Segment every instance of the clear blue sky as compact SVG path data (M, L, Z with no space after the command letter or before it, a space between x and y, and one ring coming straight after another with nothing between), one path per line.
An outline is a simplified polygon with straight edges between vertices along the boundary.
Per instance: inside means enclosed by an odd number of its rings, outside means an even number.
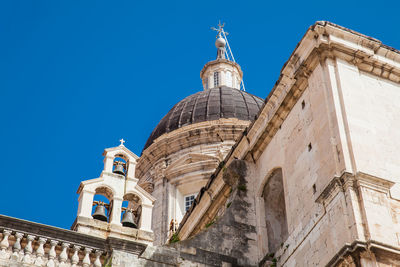
M102 153L104 148L119 145L118 140L123 137L128 148L139 155L152 129L176 102L202 89L199 73L205 63L215 58L215 33L209 29L220 21L226 22L226 29L233 52L243 70L247 91L265 99L278 77L280 70L309 26L318 20L328 20L376 38L393 47L400 48L398 1L218 1L33 1L0 1L0 120L1 176L0 213L69 229L76 216L78 194L76 194L80 181L98 177L102 169Z

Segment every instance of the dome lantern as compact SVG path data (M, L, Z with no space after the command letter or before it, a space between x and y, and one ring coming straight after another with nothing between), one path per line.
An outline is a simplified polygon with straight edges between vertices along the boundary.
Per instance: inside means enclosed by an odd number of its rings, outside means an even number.
M215 44L217 51L217 56L216 60L210 61L205 65L200 73L200 76L202 80L204 90L207 90L217 88L224 86L240 90L242 79L243 74L239 65L235 61L231 52L230 52L232 60L229 59L227 52L227 47L229 50L229 45L226 38L226 34L223 29L224 25L219 23L218 28L219 29L213 28L212 29L218 32L217 37Z

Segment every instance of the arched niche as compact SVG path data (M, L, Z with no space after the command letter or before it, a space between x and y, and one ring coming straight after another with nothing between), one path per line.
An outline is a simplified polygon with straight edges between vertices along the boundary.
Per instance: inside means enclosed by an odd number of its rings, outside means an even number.
M129 165L129 159L125 154L119 153L120 154L116 154L113 160L113 165L112 172L115 173L119 174L124 175L127 173L127 169ZM119 171L116 169L119 168Z
M131 178L135 178L135 170L136 160L139 158L135 154L130 151L124 146L120 145L120 146L112 148L105 149L103 154L104 158L104 171L108 173L116 173L115 169L117 161L121 163L124 167L124 173L123 175ZM116 174L121 174L120 172Z
M103 185L103 186L96 187L93 199L92 210L91 214L93 215L96 209L97 205L101 204L99 203L104 203L104 205L103 205L106 209L106 210L105 214L107 218L107 222L109 222L113 204L113 200L114 194L112 189L108 187Z
M139 230L141 225L142 205L142 199L137 194L133 193L128 193L123 196L123 200L122 207L124 209L128 209L132 211L135 217L135 224L138 226ZM122 220L123 215L122 213L121 220Z
M262 189L261 193L261 197L263 201L264 216L264 220L267 232L267 240L268 251L272 253L276 252L286 240L288 236L288 230L286 210L285 196L284 191L282 169L280 168L275 168L268 176Z
M112 201L114 194L113 190L109 187L104 185L101 185L95 189L95 195L101 195L105 197L110 201Z

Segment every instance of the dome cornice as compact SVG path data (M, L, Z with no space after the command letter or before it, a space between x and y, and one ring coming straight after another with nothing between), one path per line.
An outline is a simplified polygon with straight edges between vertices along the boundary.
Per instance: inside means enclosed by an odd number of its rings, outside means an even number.
M196 146L202 146L213 147L223 144L232 146L237 139L242 133L245 128L250 124L250 121L239 120L235 118L226 119L222 118L217 120L201 122L185 126L168 133L164 134L155 140L148 148L144 150L138 161L136 168L136 176L141 179L144 175L160 161L168 161L170 156L176 153L186 153L185 151L191 150ZM203 147L203 152L207 148Z
M223 63L236 67L239 73L241 78L243 77L243 73L239 64L236 63L226 59L222 59L220 58L215 60L207 62L202 69L200 73L200 77L201 79L205 78L203 76L207 69L211 66Z

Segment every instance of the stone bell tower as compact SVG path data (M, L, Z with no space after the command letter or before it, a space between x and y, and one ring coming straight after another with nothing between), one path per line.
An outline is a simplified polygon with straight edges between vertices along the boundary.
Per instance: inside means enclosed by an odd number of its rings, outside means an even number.
M142 188L137 185L138 180L135 176L135 168L138 157L123 145L125 141L121 139L121 144L116 147L105 149L103 154L104 158L104 168L99 178L92 179L81 182L77 192L79 195L79 203L77 217L72 227L72 230L98 237L104 238L113 237L149 243L153 243L153 233L151 229L152 211L154 199L151 195ZM108 203L100 201L94 201L95 195L101 195L107 199ZM125 201L127 207L122 207ZM96 211L92 212L94 206Z

